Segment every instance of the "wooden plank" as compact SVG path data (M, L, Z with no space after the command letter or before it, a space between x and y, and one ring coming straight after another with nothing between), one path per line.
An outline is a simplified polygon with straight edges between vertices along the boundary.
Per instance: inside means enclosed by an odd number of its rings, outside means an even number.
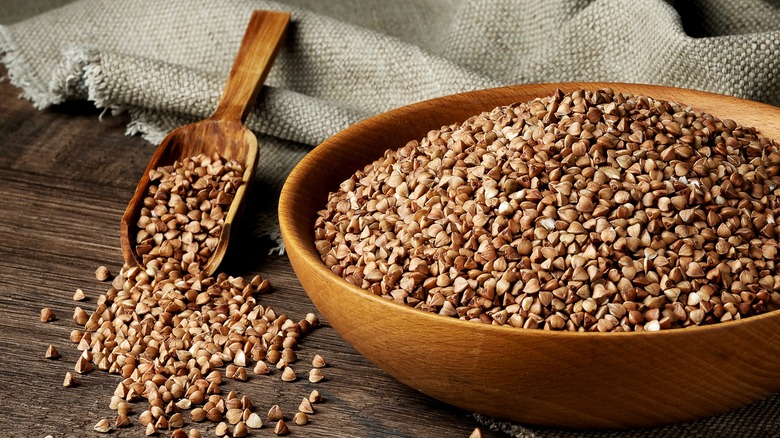
M103 263L115 273L121 265L119 246L119 218L154 147L138 137L124 137L125 117L104 116L99 122L100 112L84 103L68 104L41 112L17 98L18 90L3 82L0 86L0 198L4 204L0 211L0 424L4 436L85 436L100 417L116 418L107 405L119 378L98 371L82 377L79 387L63 388L62 382L65 372L71 370L79 352L69 340L69 332L78 326L70 319L75 305L94 310L96 297L109 286L94 279L94 270ZM326 398L305 428L290 426L295 436L377 437L388 436L416 437L467 436L477 424L468 413L446 406L399 383L357 354L327 323L303 339L300 359L307 362L317 353L328 359L327 380L315 385L304 379L291 383L281 383L278 373L268 376L255 376L247 383L232 382L223 386L250 395L261 414L276 402L291 416L303 396L316 386ZM316 310L300 286L285 256L268 255L269 243L254 236L250 221L243 221L237 232L236 244L229 249L223 267L230 274L249 276L258 273L270 279L274 290L258 300L296 319ZM40 308L52 307L59 319L47 324L39 322ZM57 346L63 357L53 362L43 357L48 344ZM142 436L142 428L137 424L131 428L113 432L112 436ZM71 301L76 288L82 288L89 298L81 304ZM274 436L267 427L251 436ZM199 424L200 430L213 429L213 425ZM139 402L134 417L144 408Z

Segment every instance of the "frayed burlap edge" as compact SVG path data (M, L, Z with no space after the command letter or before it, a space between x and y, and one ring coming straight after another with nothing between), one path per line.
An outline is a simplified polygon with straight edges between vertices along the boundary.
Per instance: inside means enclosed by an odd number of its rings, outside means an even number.
M19 51L6 26L0 26L0 53L2 53L0 61L6 66L11 83L22 90L20 97L31 101L36 109L43 109L60 101L49 92L45 84L38 80L29 67L29 63L25 60L23 56Z

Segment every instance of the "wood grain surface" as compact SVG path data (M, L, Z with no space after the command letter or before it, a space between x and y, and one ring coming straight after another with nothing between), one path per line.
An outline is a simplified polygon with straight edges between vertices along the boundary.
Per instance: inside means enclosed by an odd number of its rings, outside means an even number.
M139 137L124 136L127 117L103 115L88 102L72 102L40 112L19 97L20 91L6 82L0 83L0 310L0 436L39 437L102 436L91 429L100 418L116 419L108 404L119 377L97 371L81 377L79 386L67 389L61 385L66 371L72 371L78 353L68 334L78 326L70 319L75 305L94 310L96 299L109 285L95 280L94 269L103 264L116 273L122 264L119 237L119 221L133 190L155 147ZM299 356L307 362L317 353L327 359L326 380L314 386L304 379L287 384L276 378L253 377L246 383L224 385L251 397L261 414L276 402L291 416L303 396L316 386L326 399L305 427L291 425L292 436L321 437L467 437L477 425L469 412L453 408L404 386L360 356L326 323L305 338ZM303 291L286 257L267 254L271 244L254 236L251 221L242 221L221 269L233 275L251 276L258 273L271 280L273 291L258 300L296 319L316 310ZM146 407L136 404L132 427L111 432L116 437L145 436L136 415ZM57 320L46 324L39 322L40 309L48 306L56 312ZM43 358L49 344L56 345L63 357L57 361ZM77 287L83 289L88 299L78 304L71 299ZM250 209L262 205L263 199L256 193L250 195ZM267 426L249 436L275 436ZM197 427L212 436L213 425L200 423ZM482 430L487 438L501 435ZM0 77L7 73L0 67Z

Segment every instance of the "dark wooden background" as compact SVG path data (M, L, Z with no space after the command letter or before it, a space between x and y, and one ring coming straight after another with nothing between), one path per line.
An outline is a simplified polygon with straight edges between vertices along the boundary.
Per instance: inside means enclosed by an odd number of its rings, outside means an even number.
M119 242L119 219L155 147L141 138L125 136L126 116L103 115L88 102L71 102L39 112L30 102L18 98L20 91L4 80L0 85L0 295L0 436L58 437L100 436L91 429L100 418L116 419L108 404L119 377L98 371L80 377L80 385L69 389L61 386L66 371L71 371L79 353L69 339L69 332L78 326L71 319L76 304L92 311L98 295L105 292L109 284L96 281L93 271L102 264L117 272L122 264ZM309 361L317 352L328 360L327 380L313 386L306 379L284 384L277 376L252 377L247 383L226 384L224 388L249 395L262 415L275 402L291 417L303 396L316 386L326 399L306 426L291 425L292 436L320 437L467 437L478 424L469 413L444 405L397 382L356 353L326 323L303 340L300 360ZM297 319L316 311L300 286L285 256L268 255L269 243L255 237L248 221L244 221L222 267L227 273L249 277L258 273L270 280L274 290L259 301ZM137 414L147 406L137 403L132 428L116 430L110 436L144 436L144 430L137 422ZM42 307L52 307L59 319L45 325L38 320ZM58 348L63 358L54 361L43 358L49 343ZM85 290L88 300L78 304L71 299L77 287ZM199 423L196 427L212 436L213 424ZM268 426L250 436L275 436ZM486 437L502 436L482 428ZM0 76L5 76L6 70L0 66Z

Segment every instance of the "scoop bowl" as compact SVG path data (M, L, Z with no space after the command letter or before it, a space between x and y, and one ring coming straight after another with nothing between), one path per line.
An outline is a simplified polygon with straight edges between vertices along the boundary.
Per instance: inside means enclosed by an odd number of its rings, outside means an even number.
M227 249L232 227L243 206L247 189L253 181L258 161L258 142L253 133L240 122L216 119L206 119L174 130L161 142L149 163L125 212L121 221L121 245L124 259L135 265L143 265L133 245L135 224L139 216L150 180L150 171L162 166L172 165L176 161L201 154L210 155L216 152L228 160L234 160L242 164L244 171L242 176L243 184L238 187L225 217L218 243L207 263L201 269L208 275L213 274L221 262Z

